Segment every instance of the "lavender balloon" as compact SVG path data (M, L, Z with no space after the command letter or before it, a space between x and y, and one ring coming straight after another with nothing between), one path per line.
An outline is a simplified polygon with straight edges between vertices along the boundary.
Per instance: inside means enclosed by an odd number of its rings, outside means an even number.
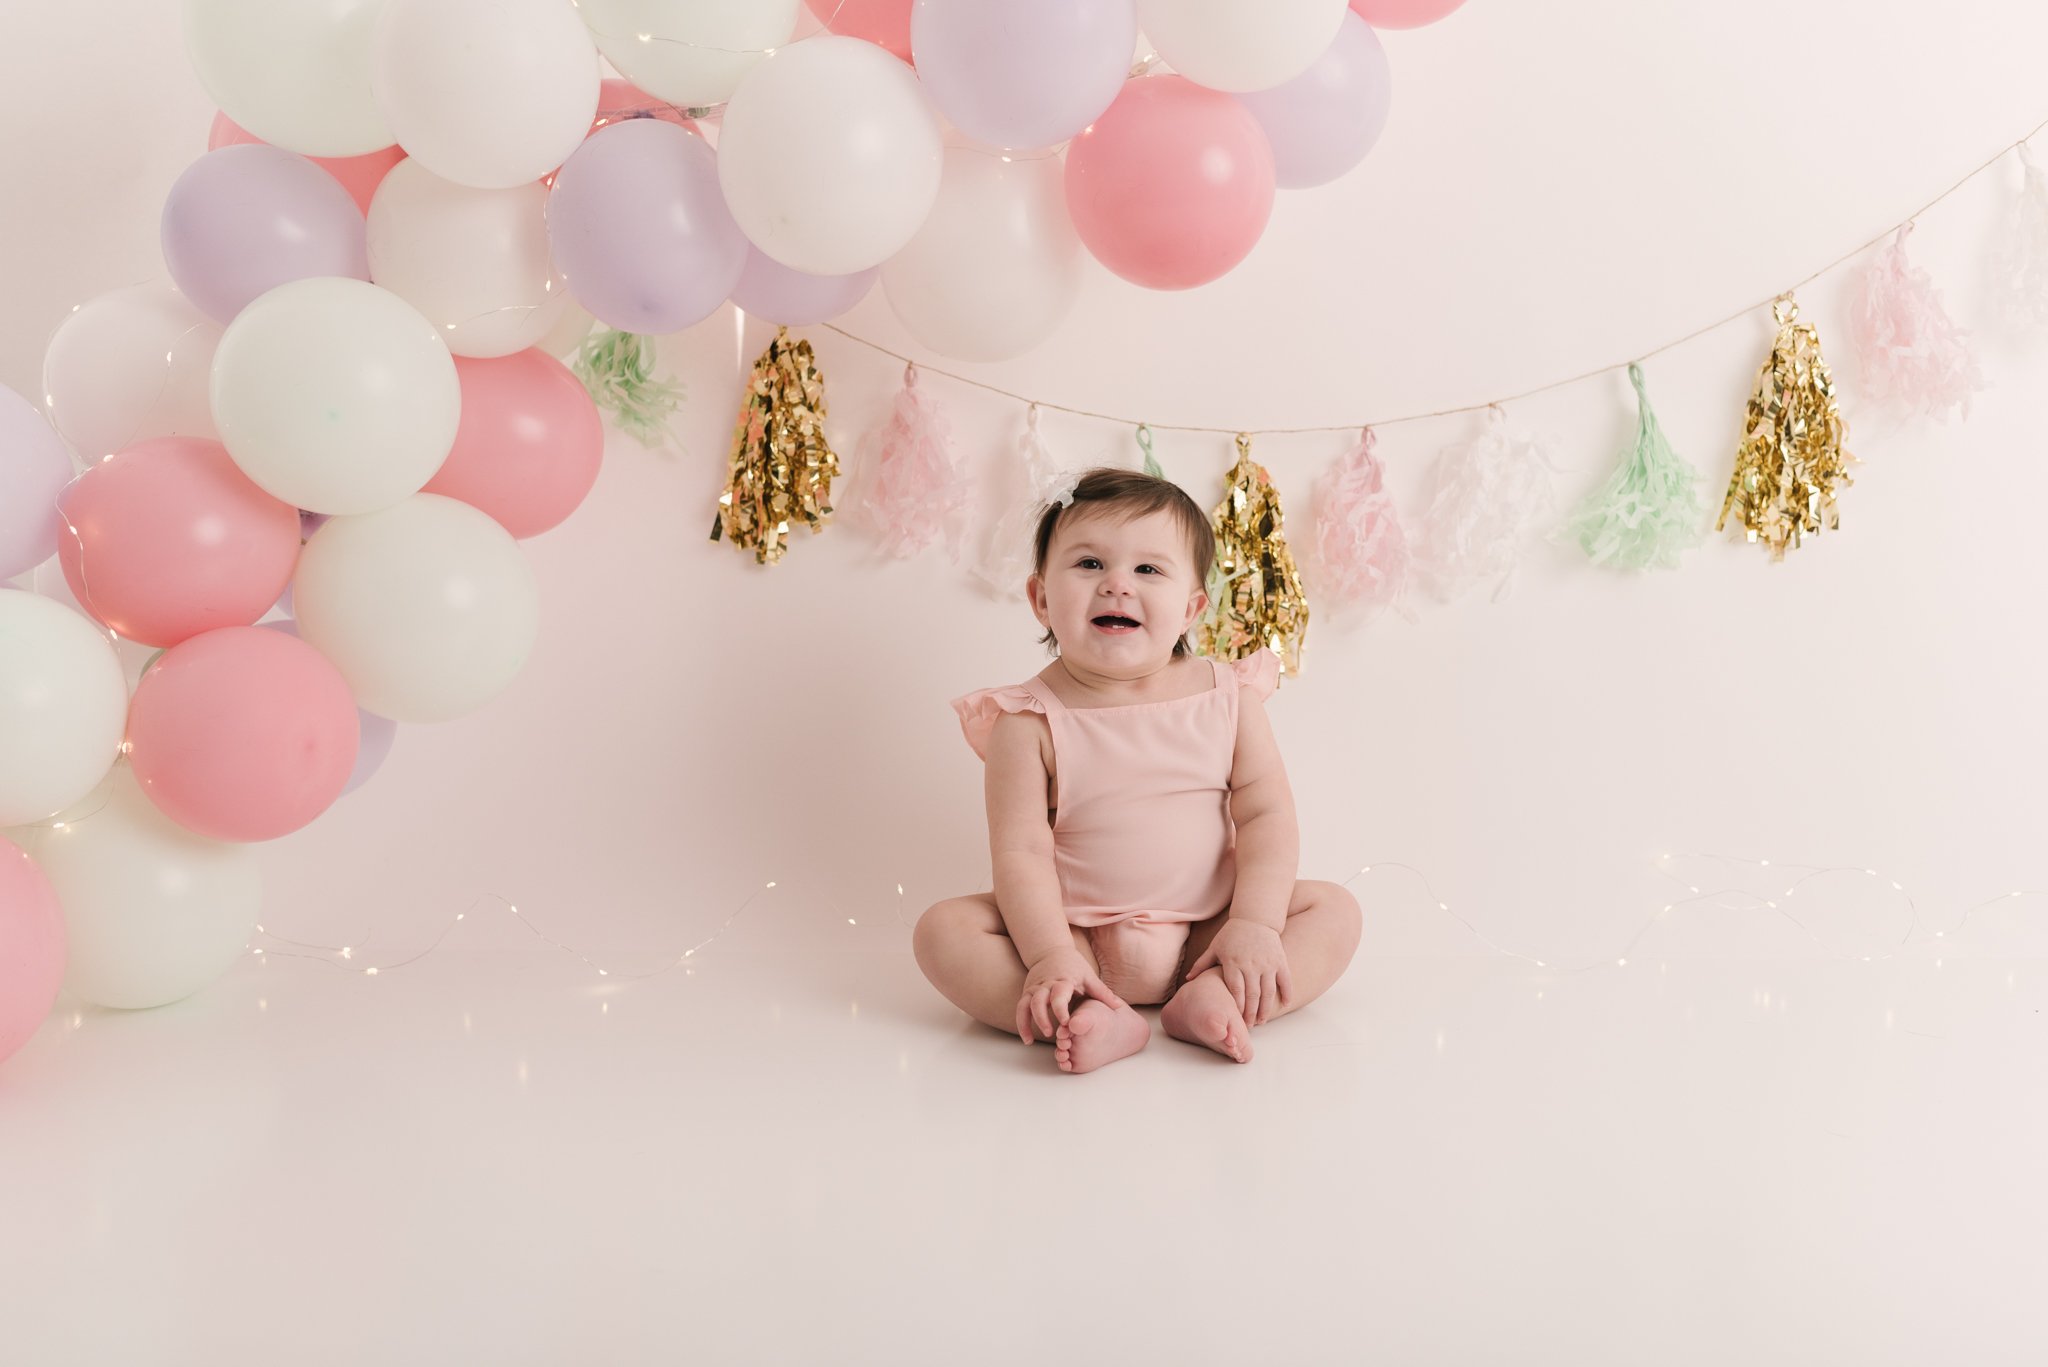
M279 285L310 277L335 276L369 281L365 221L351 194L329 173L304 156L265 144L239 144L219 148L197 159L175 182L164 205L160 234L164 258L177 289L203 312L223 323L231 322L249 301Z
M748 246L724 201L714 152L702 139L673 124L655 119L632 119L601 129L587 138L561 167L548 200L547 219L553 263L565 275L570 295L595 317L612 328L639 334L671 333L702 320L722 305L739 280Z
M1236 98L1249 109L1266 133L1274 155L1276 185L1285 188L1305 188L1332 182L1358 164L1378 140L1387 120L1390 101L1390 68L1383 47L1369 24L1347 9L1331 47L1307 70L1288 82L1268 90L1238 94Z
M12 578L55 556L60 521L56 505L58 495L77 473L62 440L41 413L11 389L0 385L0 580Z
M879 266L849 275L823 276L796 271L775 261L749 244L742 273L731 293L731 300L742 312L786 327L819 323L841 315L863 299L879 275Z
M391 750L397 726L394 721L363 710L358 707L359 741L355 765L340 795L355 791L379 769ZM303 639L295 620L279 619L256 624L298 639Z
M1124 86L1136 38L1137 22L1133 0L919 0L911 15L911 41L917 76L933 106L966 136L992 146L1023 149L1051 146L1075 136L1107 109Z

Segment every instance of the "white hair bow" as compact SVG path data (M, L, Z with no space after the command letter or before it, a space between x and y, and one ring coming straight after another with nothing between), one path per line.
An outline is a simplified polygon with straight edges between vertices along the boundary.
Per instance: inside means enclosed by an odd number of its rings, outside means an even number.
M1047 487L1045 500L1048 505L1057 504L1063 508L1071 505L1074 499L1074 490L1079 480L1085 472L1077 468L1062 473Z

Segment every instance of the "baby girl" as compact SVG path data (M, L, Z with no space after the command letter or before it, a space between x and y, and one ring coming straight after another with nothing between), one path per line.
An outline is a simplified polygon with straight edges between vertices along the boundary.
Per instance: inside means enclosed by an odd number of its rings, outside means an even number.
M1023 685L975 691L953 702L968 742L983 759L994 890L934 904L916 924L912 945L919 968L948 999L985 1025L1054 1043L1060 1069L1084 1073L1144 1048L1152 1029L1133 1006L1161 1004L1166 1033L1245 1063L1252 1057L1248 1030L1314 1001L1343 973L1360 939L1358 902L1335 883L1296 880L1299 838L1291 793L1264 703L1278 684L1279 660L1265 648L1235 663L1194 655L1185 636L1205 610L1215 544L1206 516L1178 485L1138 472L1104 467L1086 472L1039 517L1027 593L1055 660Z

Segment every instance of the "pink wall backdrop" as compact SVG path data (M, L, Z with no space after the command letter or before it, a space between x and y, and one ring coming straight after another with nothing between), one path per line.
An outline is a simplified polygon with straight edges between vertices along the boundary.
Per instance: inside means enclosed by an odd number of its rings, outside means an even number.
M1801 292L1835 363L1859 468L1842 526L1780 563L1717 537L1677 573L1617 579L1562 548L1533 546L1511 598L1469 600L1346 635L1312 626L1305 673L1272 707L1301 810L1304 876L1346 878L1368 861L1418 865L1458 912L1517 949L1566 957L1620 945L1671 893L1648 863L1661 850L1711 850L1799 863L1883 866L1938 915L2048 877L2038 854L2048 733L2041 708L2047 357L1997 333L1980 265L2019 173L2012 157L1923 218L1910 246L1977 337L1990 385L1968 422L1893 428L1860 415L1845 315L1857 261ZM2037 76L2048 12L1986 0L1928 9L1891 0L1785 7L1754 0L1691 8L1590 0L1567 8L1473 0L1461 23L1386 35L1396 86L1388 132L1363 167L1330 188L1282 195L1264 241L1236 272L1199 291L1149 294L1093 268L1076 312L1037 352L999 367L932 361L1047 400L1150 420L1252 428L1375 420L1490 400L1644 352L1779 289L1888 226L2048 114ZM709 935L751 889L782 882L723 942L907 953L903 919L939 897L987 886L979 770L945 703L959 691L1022 679L1043 664L1025 606L992 601L939 557L883 564L851 526L801 539L773 570L708 539L743 368L769 337L726 312L661 343L662 364L688 386L678 455L655 455L614 434L594 493L570 522L525 544L543 593L540 644L515 686L467 720L404 728L382 773L307 829L266 848L267 926L282 934L400 954L485 893L507 897L559 939L582 948L679 948ZM0 48L0 257L8 280L0 381L35 396L45 340L69 308L113 287L163 276L155 223L169 184L204 147L213 109L183 59L177 5L125 0L9 14ZM1719 502L1770 316L1765 308L1645 364L1660 420ZM1619 370L1508 407L1511 423L1547 434L1569 499L1595 483L1634 430L1633 396ZM836 444L847 458L893 396L901 364L816 328ZM1397 871L1359 885L1381 947L1484 953ZM1812 952L1806 937L1766 913L1693 911L1654 932L1668 951ZM965 458L986 465L1013 452L1022 406L926 373ZM1473 415L1386 426L1379 443L1396 497L1412 496L1433 453L1477 430ZM1349 436L1260 438L1256 446L1305 529L1312 480ZM1158 433L1165 470L1210 503L1233 456L1228 437ZM1131 429L1047 411L1047 440L1067 462L1127 450ZM1819 923L1898 925L1888 886L1828 888ZM878 289L845 326L912 353ZM538 945L506 917L463 930L470 945ZM1985 945L2018 943L2024 917L1975 919Z

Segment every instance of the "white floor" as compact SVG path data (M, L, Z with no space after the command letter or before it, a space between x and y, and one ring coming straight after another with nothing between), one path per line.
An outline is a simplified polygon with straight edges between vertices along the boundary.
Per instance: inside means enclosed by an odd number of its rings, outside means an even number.
M1682 959L1557 975L1504 958L1361 956L1345 980L1308 1010L1255 1031L1256 1060L1239 1067L1159 1033L1145 1052L1082 1078L1058 1073L1051 1053L967 1022L923 982L907 952L719 948L686 974L602 979L559 951L445 949L377 979L314 961L250 957L192 1000L137 1014L65 1007L0 1073L0 1357L10 1364L1154 1363L1982 1364L2048 1361L2047 960L1905 956L1890 961Z

